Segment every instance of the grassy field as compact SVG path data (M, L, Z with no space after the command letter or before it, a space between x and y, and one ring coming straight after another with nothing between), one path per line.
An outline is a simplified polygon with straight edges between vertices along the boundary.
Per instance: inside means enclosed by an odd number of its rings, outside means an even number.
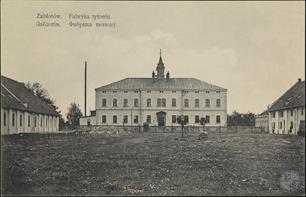
M7 195L107 195L303 195L305 191L305 152L304 148L305 138L296 136L242 133L209 133L208 140L198 140L196 135L189 135L182 139L179 133L170 134L156 133L142 133L129 136L113 137L106 137L102 135L60 136L53 138L40 138L35 139L27 138L4 138L2 142L2 194ZM280 183L281 176L288 171L298 174L300 181L296 188L291 191L282 188Z

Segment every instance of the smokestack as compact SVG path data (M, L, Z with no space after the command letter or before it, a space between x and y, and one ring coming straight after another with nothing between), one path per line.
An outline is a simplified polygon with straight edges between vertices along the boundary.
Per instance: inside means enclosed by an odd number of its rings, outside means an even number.
M85 96L84 101L84 114L86 117L87 102L87 61L85 61L85 85L84 83L85 87L85 91L84 98Z

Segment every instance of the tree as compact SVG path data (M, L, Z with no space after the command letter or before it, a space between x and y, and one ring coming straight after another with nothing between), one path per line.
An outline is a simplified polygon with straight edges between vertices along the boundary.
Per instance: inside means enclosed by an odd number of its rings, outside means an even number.
M83 115L79 106L79 105L74 102L73 102L69 104L67 116L68 124L69 124L71 128L75 129L78 124L79 126L79 120L81 116L82 118L82 114Z
M38 82L30 83L32 82L27 82L27 84L25 84L26 88L32 92L33 94L41 99L46 103L52 106L57 113L58 113L59 117L59 127L60 131L65 125L65 122L61 114L61 112L57 106L55 105L55 101L50 97L48 91Z
M243 114L245 113L240 113L236 111L235 110L232 114L227 116L227 122L228 126L255 126L255 114L250 112Z

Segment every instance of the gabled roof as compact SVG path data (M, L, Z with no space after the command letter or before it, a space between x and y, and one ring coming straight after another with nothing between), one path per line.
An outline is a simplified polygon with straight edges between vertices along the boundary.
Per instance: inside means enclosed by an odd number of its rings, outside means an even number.
M226 91L226 89L194 78L172 78L168 79L138 78L127 78L95 89L96 91L103 90L143 90L141 89L150 90L155 90L153 89L160 90L217 90Z
M25 84L11 79L4 76L1 76L1 107L6 108L37 113L52 115L56 115L57 116L59 115L56 111L53 106L46 103L41 99L34 95L33 92L26 88Z
M278 99L275 101L269 109L269 111L281 110L282 109L293 108L303 106L305 106L305 81L300 81L300 80L296 83L288 90Z

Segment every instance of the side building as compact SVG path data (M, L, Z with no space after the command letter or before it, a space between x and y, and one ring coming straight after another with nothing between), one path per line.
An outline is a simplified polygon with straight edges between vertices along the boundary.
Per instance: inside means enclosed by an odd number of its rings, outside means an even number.
M1 75L1 134L33 133L49 132L53 132L58 131L59 127L59 115L56 111L53 106L49 105L39 98L26 88L25 84L6 77Z
M206 118L206 127L225 127L227 124L227 89L193 78L170 78L169 72L164 74L165 67L161 55L156 68L156 75L154 71L151 78L127 78L95 89L95 109L96 125L121 125L135 126L142 125L147 122L151 126L180 126L177 122L177 117L183 115L188 121L187 125L200 126L200 118ZM81 125L87 125L88 122L92 122L92 116L86 117L80 119Z
M277 134L297 134L300 128L305 128L305 81L301 81L299 78L298 81L278 99L273 103L269 109L269 132Z
M269 114L267 110L263 112L262 113L255 116L255 127L261 128L262 131L267 132L269 131Z

